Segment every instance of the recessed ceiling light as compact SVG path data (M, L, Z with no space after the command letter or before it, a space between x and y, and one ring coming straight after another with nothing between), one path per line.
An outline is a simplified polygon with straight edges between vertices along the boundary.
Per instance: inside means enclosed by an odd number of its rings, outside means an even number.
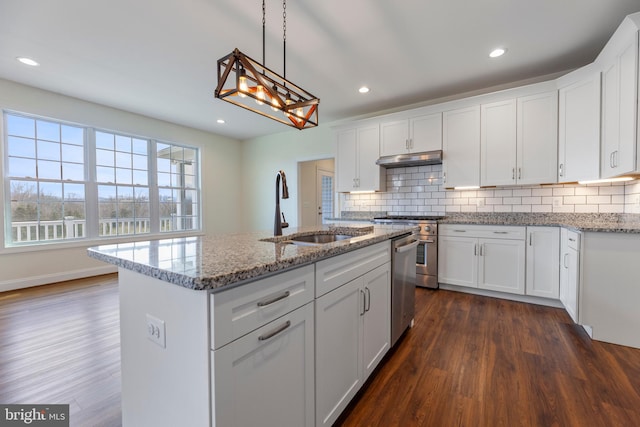
M16 59L23 64L31 66L39 66L40 64L36 61L30 58L26 57L17 57Z
M218 119L217 122L219 124L224 124L225 122L226 121L222 119Z
M506 54L506 48L497 48L490 52L489 56L492 58L496 58L502 56L505 52Z
M371 90L368 87L364 86L363 86L359 88L359 92L365 94L363 93L367 93Z

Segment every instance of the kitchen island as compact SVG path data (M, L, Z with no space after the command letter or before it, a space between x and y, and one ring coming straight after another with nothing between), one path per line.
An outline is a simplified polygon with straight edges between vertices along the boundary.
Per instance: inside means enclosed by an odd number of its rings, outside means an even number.
M320 229L289 230L285 236L272 237L262 232L189 237L99 246L88 250L89 256L119 266L123 426L160 426L331 425L390 348L390 239L414 232L416 227L362 225L345 227L324 226ZM290 244L291 236L320 233L347 234L354 237L328 244L307 246Z

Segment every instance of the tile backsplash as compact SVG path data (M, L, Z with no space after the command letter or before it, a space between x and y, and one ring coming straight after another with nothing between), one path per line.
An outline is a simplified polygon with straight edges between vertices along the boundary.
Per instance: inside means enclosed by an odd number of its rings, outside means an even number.
M376 212L385 211L391 215L442 215L453 212L522 212L595 213L640 213L640 181L636 180L626 183L592 184L588 185L568 184L501 187L472 190L445 190L442 185L442 165L432 165L402 168L386 169L387 192L367 194L340 194L341 211L352 212Z

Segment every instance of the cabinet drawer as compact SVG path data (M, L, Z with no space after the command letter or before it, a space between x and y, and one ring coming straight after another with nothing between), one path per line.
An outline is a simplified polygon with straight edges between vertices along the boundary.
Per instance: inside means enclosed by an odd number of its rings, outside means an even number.
M358 277L391 260L390 241L385 241L380 243L350 252L337 257L333 257L316 263L316 287L315 292L316 298Z
M481 225L451 224L441 224L439 227L438 234L442 236L456 236L465 237L486 238L503 239L524 240L526 235L526 229L522 226Z
M211 314L210 318L211 326L211 347L216 349L313 300L314 296L314 265L308 265L225 291L211 295Z
M568 229L567 234L567 244L569 248L579 251L580 249L580 232L570 231Z

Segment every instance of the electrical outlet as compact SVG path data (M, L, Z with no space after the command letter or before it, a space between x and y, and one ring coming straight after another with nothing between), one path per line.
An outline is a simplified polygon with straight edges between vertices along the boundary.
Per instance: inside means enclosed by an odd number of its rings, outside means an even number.
M476 206L481 208L485 206L485 199L483 198L479 198L477 199L476 200Z
M165 322L149 314L146 315L147 333L147 338L161 347L166 348Z
M553 200L553 207L558 207L562 206L562 198L560 197L554 197Z

